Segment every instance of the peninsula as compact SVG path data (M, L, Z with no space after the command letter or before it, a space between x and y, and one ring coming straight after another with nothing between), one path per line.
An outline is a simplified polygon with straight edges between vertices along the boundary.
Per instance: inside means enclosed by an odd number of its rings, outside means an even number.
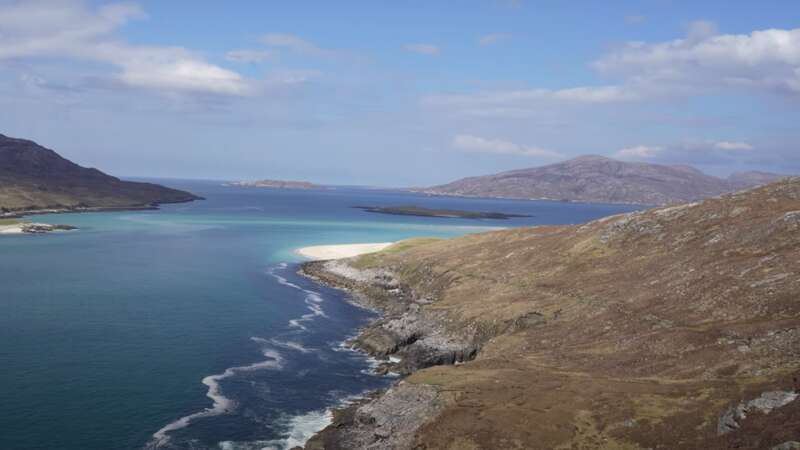
M800 178L791 178L751 190L691 203L614 216L579 225L511 229L444 240L405 240L380 252L354 258L306 263L302 270L307 276L351 292L353 301L383 312L383 317L364 328L351 345L385 361L383 369L405 377L388 390L336 413L333 424L307 442L305 449L394 448L649 448L658 449L791 448L800 420L800 277Z
M528 215L500 213L501 212L481 212L460 210L444 209L435 209L413 206L379 207L367 206L354 206L353 208L359 209L373 213L396 215L444 218L485 219L491 219L506 220L511 218L532 217Z
M124 209L155 209L159 204L187 202L201 198L188 192L169 188L157 184L126 181L106 174L97 169L82 167L60 156L55 152L28 140L13 138L0 134L0 217L13 217L26 214Z

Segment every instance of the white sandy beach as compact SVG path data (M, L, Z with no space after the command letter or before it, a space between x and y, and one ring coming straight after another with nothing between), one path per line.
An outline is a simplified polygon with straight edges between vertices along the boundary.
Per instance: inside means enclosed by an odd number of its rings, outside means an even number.
M335 245L324 245L304 247L296 250L297 253L307 258L317 260L326 260L346 258L380 251L393 244L393 242L386 242L382 243L347 244Z
M12 225L0 225L0 234L20 234L24 233L22 226L22 224L14 224Z

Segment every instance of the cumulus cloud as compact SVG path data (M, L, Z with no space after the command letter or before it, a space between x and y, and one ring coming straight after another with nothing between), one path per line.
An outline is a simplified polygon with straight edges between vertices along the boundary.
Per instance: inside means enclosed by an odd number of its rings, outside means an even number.
M679 87L705 91L723 87L740 89L745 88L800 94L800 29L771 29L755 31L748 34L718 34L716 27L712 22L699 21L690 25L685 38L655 43L631 42L593 63L594 67L603 73L622 76L626 79L653 87L660 86L664 89Z
M540 109L546 104L609 104L637 100L637 94L618 86L585 86L558 90L544 89L534 89L490 92L486 93L432 95L422 98L422 105L432 108L441 108L454 110L463 114L483 116L522 116L534 109Z
M632 160L643 160L655 162L674 163L720 164L733 162L745 158L750 158L756 148L751 144L745 142L729 141L695 141L661 146L639 145L623 148L614 153L615 157Z
M768 29L739 35L719 34L715 24L707 21L699 21L689 24L684 38L657 43L630 42L593 62L592 67L601 74L619 78L618 82L600 86L583 86L548 89L537 88L474 93L430 95L422 99L423 106L448 108L460 114L501 117L520 117L555 106L573 104L598 105L647 100L658 101L681 95L701 95L723 91L738 92L749 90L760 92L776 92L783 95L800 95L800 29Z
M432 56L437 56L441 53L441 49L437 46L432 44L420 43L414 44L408 44L404 46L404 49L418 54Z
M512 36L507 33L492 33L481 36L478 40L479 46L488 46L496 44L508 39Z
M503 154L529 156L547 158L561 158L563 155L555 151L538 147L528 146L524 146L507 141L495 139L487 139L471 135L466 135L462 134L454 137L452 143L453 147L459 150L469 152Z
M195 92L228 95L245 95L251 92L251 85L237 73L209 63L182 47L152 47L131 45L116 38L112 33L131 20L145 17L139 6L126 3L113 3L90 10L83 2L67 0L48 2L34 0L0 5L0 59L51 58L80 60L108 64L119 70L114 76L119 83L132 87L174 92Z
M656 157L661 151L663 147L640 145L621 149L615 153L615 156L624 159L650 159Z

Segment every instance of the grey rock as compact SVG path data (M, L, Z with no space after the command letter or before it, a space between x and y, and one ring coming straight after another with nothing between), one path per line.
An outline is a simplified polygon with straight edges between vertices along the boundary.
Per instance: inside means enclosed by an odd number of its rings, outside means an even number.
M792 391L769 391L752 400L745 402L741 402L737 405L730 407L718 420L717 433L721 435L728 433L740 427L740 422L746 418L748 414L754 411L760 412L764 414L768 414L773 410L784 406L797 399L800 394Z

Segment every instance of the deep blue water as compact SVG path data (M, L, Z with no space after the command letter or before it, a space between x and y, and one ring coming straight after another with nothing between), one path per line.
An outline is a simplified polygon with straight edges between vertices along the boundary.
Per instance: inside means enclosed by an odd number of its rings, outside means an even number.
M327 409L366 391L384 386L392 379L371 374L368 358L340 347L341 342L372 317L370 313L346 303L342 293L315 284L294 274L300 259L292 250L306 245L390 241L417 236L451 236L483 231L492 227L585 222L598 217L634 209L630 206L432 197L406 193L361 189L306 191L232 188L212 182L166 181L171 185L208 197L206 201L166 206L159 211L70 214L35 217L37 221L77 225L81 230L38 236L0 236L0 450L52 449L69 450L140 449L150 447L189 449L236 449L287 448L297 444L325 422ZM355 205L408 205L530 214L530 218L493 221L407 217L374 214L351 208Z

